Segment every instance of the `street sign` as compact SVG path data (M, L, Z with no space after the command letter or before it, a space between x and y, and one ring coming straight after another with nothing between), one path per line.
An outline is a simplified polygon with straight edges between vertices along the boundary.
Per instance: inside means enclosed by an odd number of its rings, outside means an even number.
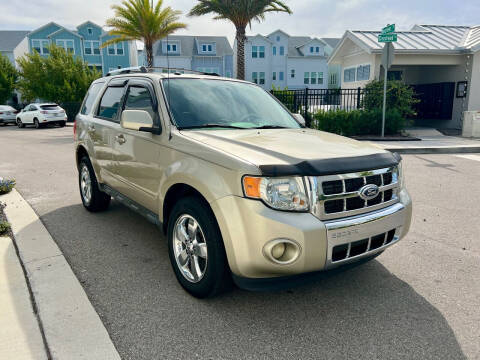
M397 42L397 34L379 34L378 37L378 42Z
M385 43L382 53L381 64L382 65L384 69L389 69L393 62L394 58L394 47L392 43L388 42L389 43Z
M382 29L382 34L387 34L394 33L395 31L395 24L392 24L388 25Z

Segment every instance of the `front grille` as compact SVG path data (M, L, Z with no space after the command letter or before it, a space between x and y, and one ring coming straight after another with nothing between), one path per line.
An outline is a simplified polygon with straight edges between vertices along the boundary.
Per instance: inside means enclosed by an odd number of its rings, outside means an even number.
M371 251L375 250L392 242L395 238L395 229L388 231L388 232L376 235L366 239L359 240L349 243L338 245L333 247L332 252L332 262L340 261L360 255L364 254Z
M313 211L316 216L323 220L333 219L355 215L379 209L393 204L398 201L398 171L396 167L387 168L348 174L342 174L325 176L310 178L310 183L313 184L312 189L314 206ZM379 193L374 199L364 200L360 195L359 190L368 184L373 184L379 187Z

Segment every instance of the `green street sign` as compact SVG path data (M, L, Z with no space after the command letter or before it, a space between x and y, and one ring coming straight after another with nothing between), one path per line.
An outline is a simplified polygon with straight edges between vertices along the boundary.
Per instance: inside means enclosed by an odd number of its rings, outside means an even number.
M379 34L378 37L378 42L397 42L397 34Z
M395 32L395 24L390 24L392 25L388 25L382 29L382 34L389 34Z

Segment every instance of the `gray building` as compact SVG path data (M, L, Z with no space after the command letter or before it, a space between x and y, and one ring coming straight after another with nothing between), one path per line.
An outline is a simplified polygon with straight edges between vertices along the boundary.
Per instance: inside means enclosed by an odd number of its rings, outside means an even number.
M10 60L13 65L15 65L15 60L16 56L14 55L15 50L20 43L25 40L27 35L30 32L21 30L20 31L14 30L0 30L0 53L5 56Z
M164 69L166 72L167 67L181 69L198 71L212 73L216 73L221 76L229 77L233 77L233 51L231 46L226 37L205 36L173 35L156 42L153 49L154 53L154 66Z

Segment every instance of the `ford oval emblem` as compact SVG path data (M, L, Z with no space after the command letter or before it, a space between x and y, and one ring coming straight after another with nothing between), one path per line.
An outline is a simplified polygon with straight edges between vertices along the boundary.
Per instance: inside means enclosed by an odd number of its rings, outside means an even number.
M361 198L366 201L373 199L379 194L379 188L377 185L373 184L367 184L360 189L358 193Z

